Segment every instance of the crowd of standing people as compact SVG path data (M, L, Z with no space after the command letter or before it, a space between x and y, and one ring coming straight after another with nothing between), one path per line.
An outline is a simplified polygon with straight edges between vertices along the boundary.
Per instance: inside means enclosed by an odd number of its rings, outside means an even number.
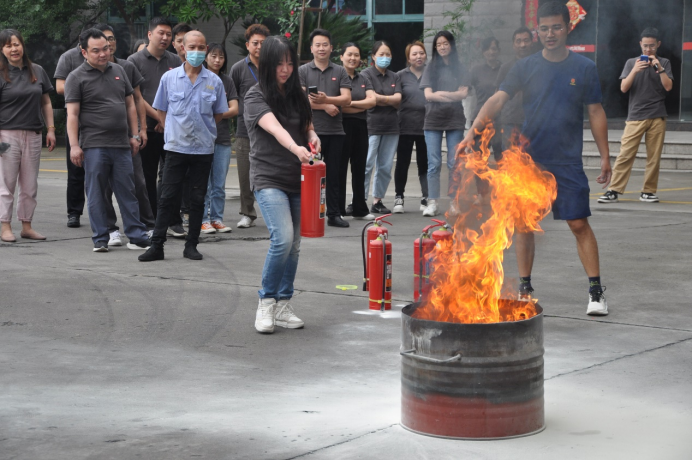
M271 333L275 327L300 328L304 325L290 306L300 250L300 167L311 159L309 142L327 163L326 213L328 226L350 227L345 217L371 221L375 214L404 213L405 188L415 146L421 196L416 198L424 217L441 214L442 139L446 139L448 174L454 171L458 146L474 148L477 134L491 120L499 129L491 144L496 161L520 132L531 140L530 154L557 178L558 196L553 209L555 219L566 220L577 239L578 251L590 281L589 315L606 315L596 240L589 225L588 187L581 160L583 110L585 106L602 159L601 184L608 185L611 173L601 92L594 62L565 49L570 22L566 7L559 2L547 2L538 10L538 37L544 50L532 55L532 32L524 26L514 31L512 45L516 57L504 64L499 60L500 42L491 36L482 42L483 61L470 69L459 59L454 36L446 30L434 35L430 62L424 44L416 40L406 47L407 68L395 73L389 69L394 51L388 41L377 40L370 51L371 64L363 69L364 51L350 41L337 50L342 66L332 61L334 51L330 31L316 28L308 37L313 60L300 66L294 46L284 37L271 36L266 26L253 23L245 32L247 56L231 66L225 49L185 23L174 26L161 16L150 21L147 41L135 43L127 61L115 57L117 42L112 26L101 23L80 33L78 46L61 55L55 73L55 91L65 96L67 115L67 227L79 227L86 196L95 253L123 244L111 196L117 199L129 248L142 251L140 262L163 260L166 237L185 238L184 258L204 259L197 247L201 233L232 232L224 222L226 178L232 153L229 120L236 117L235 147L240 187L240 229L255 226L257 202L270 234L270 246L263 270L255 327L259 332ZM0 215L2 241L15 242L11 227L15 188L19 184L17 216L22 223L21 238L46 239L32 227L43 126L47 126L46 144L51 151L57 142L49 93L54 89L44 69L28 60L20 31L0 31L0 144L7 150L0 158ZM653 59L627 63L622 88L663 85L662 95L671 88L668 61L656 57L656 30L643 36ZM532 296L533 234L518 234L516 245L521 280L520 296ZM630 156L617 165L624 166L603 201L616 201L628 180ZM649 111L655 120L629 126L633 139L662 126L662 113ZM473 89L477 97L472 126L465 136L466 119L462 103ZM395 199L391 211L383 201L391 180L395 157ZM657 179L648 177L643 197L653 197ZM351 171L352 203L346 204L349 167ZM456 184L450 179L446 195L454 197ZM572 83L566 89L554 83L563 77ZM660 71L641 79L654 64ZM480 195L488 187L477 181Z

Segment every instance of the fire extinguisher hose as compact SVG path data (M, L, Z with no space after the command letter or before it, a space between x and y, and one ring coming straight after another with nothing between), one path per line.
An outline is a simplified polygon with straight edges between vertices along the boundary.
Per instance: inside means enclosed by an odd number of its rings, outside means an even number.
M384 313L386 300L385 298L387 279L387 254L386 241L383 237L383 286L382 290L381 309Z
M362 249L363 271L363 291L366 291L367 277L367 265L366 244L365 237L367 229L375 223L375 221L369 221L364 227L362 231L361 241L362 245Z

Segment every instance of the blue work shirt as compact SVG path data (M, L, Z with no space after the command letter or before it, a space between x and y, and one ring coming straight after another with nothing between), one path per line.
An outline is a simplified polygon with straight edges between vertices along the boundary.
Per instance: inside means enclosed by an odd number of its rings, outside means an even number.
M499 88L511 97L522 90L523 105L525 120L522 132L530 141L528 152L536 162L546 165L563 165L567 164L582 165L584 106L602 102L602 96L598 73L594 62L571 51L566 59L560 62L547 61L540 52L518 61L511 69Z
M185 71L185 65L167 71L162 77L152 105L154 109L166 112L164 137L165 143L164 150L185 154L213 154L217 132L216 123L213 115L229 111L222 80L203 66L193 86Z

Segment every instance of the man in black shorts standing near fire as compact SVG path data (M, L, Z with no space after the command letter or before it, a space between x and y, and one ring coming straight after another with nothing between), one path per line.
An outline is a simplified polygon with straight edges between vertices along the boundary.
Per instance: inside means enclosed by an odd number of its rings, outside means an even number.
M592 130L601 158L601 173L597 179L598 184L608 185L612 175L609 157L606 116L601 103L602 96L597 71L593 61L567 50L566 43L570 28L570 14L564 3L553 1L544 4L537 10L538 34L544 50L519 61L510 71L497 92L483 107L460 147L474 148L475 131L481 132L488 120L493 120L503 107L517 92L522 91L525 117L522 134L529 139L528 152L537 163L556 177L558 193L552 208L554 219L565 220L576 238L579 257L589 278L589 298L587 315L608 315L608 310L601 283L597 241L587 219L591 214L589 207L589 184L582 165L583 111L586 105ZM520 297L532 297L531 273L534 259L534 233L516 233L514 241L520 275Z

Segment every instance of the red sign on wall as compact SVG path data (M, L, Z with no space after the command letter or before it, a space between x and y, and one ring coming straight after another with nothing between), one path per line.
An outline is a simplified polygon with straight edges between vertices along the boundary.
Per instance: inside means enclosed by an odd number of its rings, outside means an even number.
M578 53L591 53L595 52L595 45L568 45L567 48L571 51Z

